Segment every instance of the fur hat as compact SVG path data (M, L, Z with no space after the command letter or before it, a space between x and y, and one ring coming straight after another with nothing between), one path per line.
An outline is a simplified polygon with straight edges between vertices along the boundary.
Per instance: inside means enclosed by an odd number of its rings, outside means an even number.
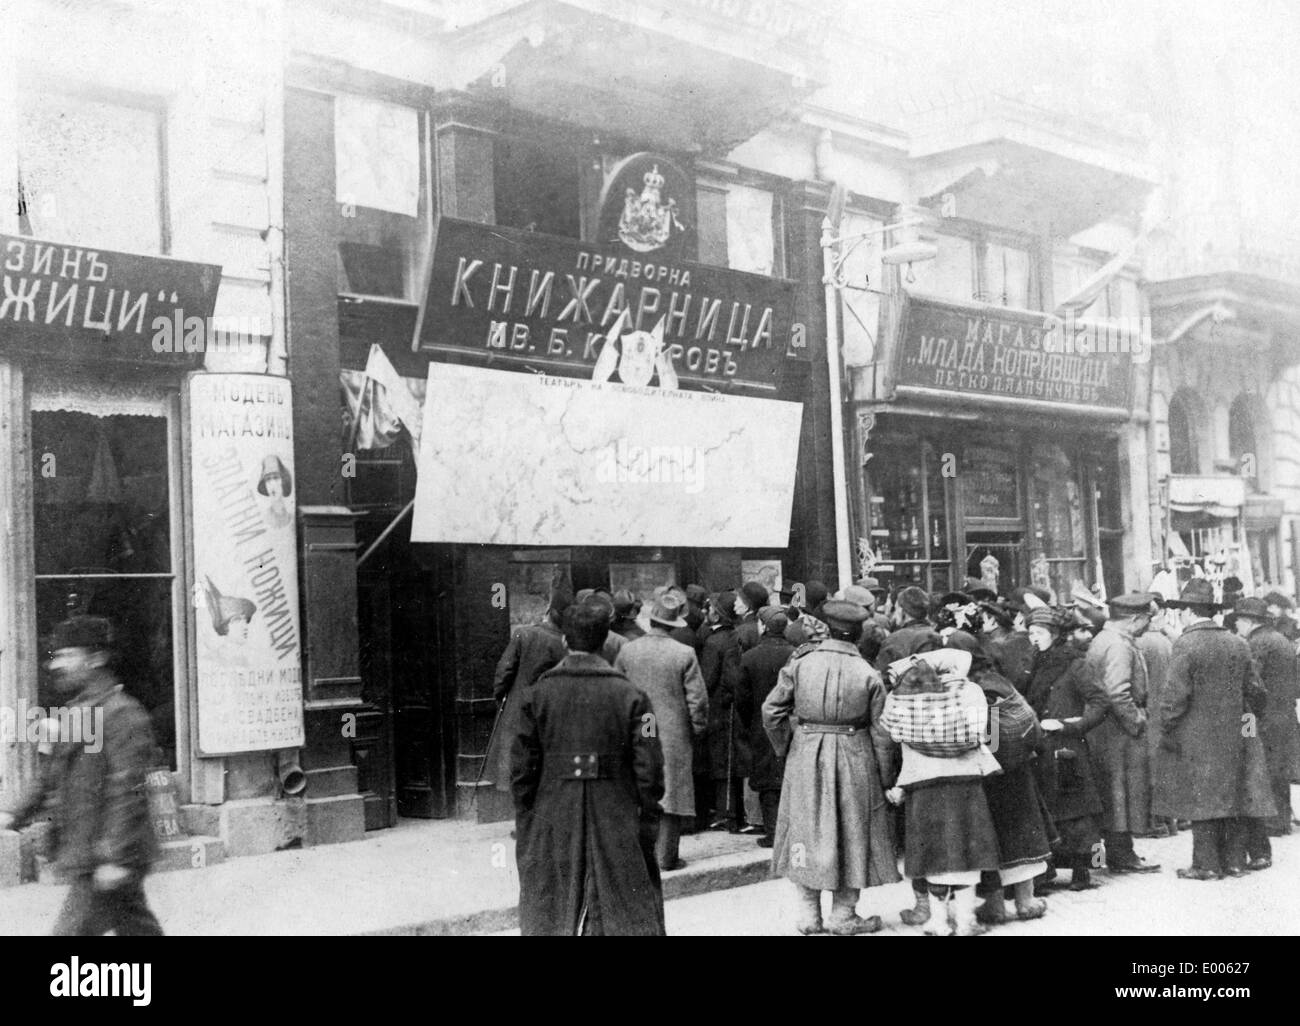
M928 616L930 604L929 595L919 587L911 586L905 588L898 596L897 603L906 615L912 619L923 619Z
M750 581L743 584L740 591L747 604L751 609L756 611L766 606L769 599L769 594L767 588L757 581Z

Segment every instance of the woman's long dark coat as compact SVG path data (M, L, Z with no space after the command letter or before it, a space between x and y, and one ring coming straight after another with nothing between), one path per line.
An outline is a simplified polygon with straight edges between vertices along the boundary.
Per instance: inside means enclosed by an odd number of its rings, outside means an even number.
M1103 803L1094 774L1087 734L1105 719L1109 711L1109 702L1105 690L1088 673L1083 653L1065 641L1036 654L1026 697L1039 720L1056 719L1063 723L1063 730L1046 734L1045 747L1034 764L1040 791L1054 820L1060 822L1102 813Z
M516 810L517 862L520 879L520 923L522 935L574 935L593 932L609 935L663 935L664 917L661 883L654 851L663 787L662 754L648 698L599 656L575 652L539 679L521 703L521 724L514 742L512 787Z

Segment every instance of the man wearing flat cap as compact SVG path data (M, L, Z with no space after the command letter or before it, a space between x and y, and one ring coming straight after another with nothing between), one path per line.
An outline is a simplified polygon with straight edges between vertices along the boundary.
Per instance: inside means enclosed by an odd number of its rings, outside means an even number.
M693 648L674 640L670 632L685 627L683 599L670 589L657 598L649 614L650 632L625 644L613 666L646 694L652 706L654 731L660 739L664 762L664 794L656 854L660 870L673 871L685 865L679 857L679 841L683 822L694 817L693 747L695 739L703 736L708 722L708 694Z
M763 724L776 752L787 757L773 851L773 874L787 877L795 887L800 907L796 927L803 934L824 932L845 935L875 932L882 926L878 915L863 919L855 912L861 889L899 881L891 819L883 792L895 782L894 744L881 724L886 694L879 674L860 656L855 643L867 609L841 600L828 600L823 607L830 638L789 659L762 708ZM821 891L833 892L830 922L822 924Z
M1157 760L1154 811L1158 815L1191 820L1193 838L1192 866L1178 869L1179 878L1203 881L1243 875L1247 872L1246 819L1272 816L1276 812L1270 791L1266 759L1256 723L1265 699L1249 644L1213 620L1219 608L1210 582L1197 578L1188 582L1177 601L1168 604L1181 610L1183 633L1173 644L1169 678L1156 713L1161 719L1161 746Z
M1108 871L1115 873L1157 872L1159 865L1146 863L1133 849L1133 834L1150 834L1150 773L1146 737L1147 668L1135 640L1150 626L1153 595L1145 592L1123 594L1109 601L1111 616L1093 640L1084 659L1086 668L1107 692L1111 707L1107 718L1093 732L1090 738L1104 802L1103 827Z
M163 931L145 899L144 880L159 851L144 788L145 775L157 757L149 717L139 703L125 692L110 667L113 634L110 622L102 617L76 616L55 626L50 645L53 654L49 663L56 689L85 724L84 742L60 744L57 757L62 762L48 780L57 782L58 792L54 815L56 865L72 883L53 930L55 936L99 936L111 930L117 935L161 936ZM21 828L41 807L46 796L39 785L23 796L12 811L0 813L0 830Z
M1248 847L1253 848L1252 861L1271 858L1267 837L1291 833L1292 811L1290 797L1291 782L1300 778L1300 725L1297 721L1296 704L1300 696L1300 662L1292 645L1277 630L1269 613L1267 600L1251 597L1239 600L1236 605L1237 633L1246 638L1256 662L1266 698L1259 720L1259 734L1264 746L1276 814L1267 824L1252 820L1252 828L1259 831L1259 835L1248 839Z

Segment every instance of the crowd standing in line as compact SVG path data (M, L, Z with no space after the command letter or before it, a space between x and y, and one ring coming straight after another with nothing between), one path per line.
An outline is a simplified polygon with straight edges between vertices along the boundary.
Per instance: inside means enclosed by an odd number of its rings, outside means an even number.
M1272 867L1271 839L1292 831L1291 784L1300 782L1300 634L1285 595L1216 597L1208 581L1192 578L1175 601L1141 591L1101 602L1084 589L1063 598L1031 585L1000 596L977 580L945 595L905 586L893 593L869 576L833 595L817 580L774 595L756 581L711 593L699 585L660 587L646 610L631 592L553 592L544 622L516 629L497 669L496 694L503 707L486 762L490 780L515 796L524 933L663 933L661 873L681 870L680 836L709 829L751 834L772 852L772 872L793 884L798 932L875 933L883 920L856 913L862 891L907 877L915 899L899 920L931 934L969 936L1010 920L1043 917L1052 890L1097 888L1095 874L1150 874L1162 869L1139 854L1133 840L1193 832L1193 864L1176 870L1184 880L1213 881ZM758 796L761 824L746 815L745 784ZM830 892L830 916L823 919L822 892Z

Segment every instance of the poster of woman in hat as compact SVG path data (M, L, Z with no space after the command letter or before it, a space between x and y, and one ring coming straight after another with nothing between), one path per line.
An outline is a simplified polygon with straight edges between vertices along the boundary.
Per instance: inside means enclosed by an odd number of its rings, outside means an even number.
M226 665L244 667L249 665L249 626L256 612L256 606L250 599L222 593L209 577L205 576L204 592L212 628L214 633L205 637L208 649Z
M277 455L264 456L261 467L261 475L256 489L259 495L267 497L269 502L264 504L266 518L272 528L281 529L292 525L293 516L284 500L292 495L293 487L292 475Z

